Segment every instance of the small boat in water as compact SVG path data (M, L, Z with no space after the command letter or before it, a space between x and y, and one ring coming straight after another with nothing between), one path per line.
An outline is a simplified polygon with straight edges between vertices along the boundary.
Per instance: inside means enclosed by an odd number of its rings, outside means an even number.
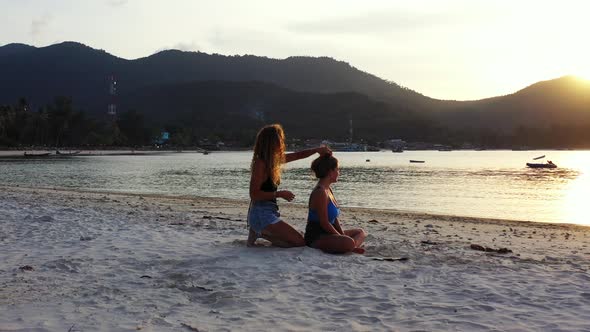
M72 156L80 154L80 151L66 152L61 152L58 150L55 151L56 155L63 156Z
M47 157L52 153L48 152L36 153L30 152L24 152L24 157Z
M557 168L557 164L556 166L552 161L548 161L547 163L526 163L527 167L534 168Z
M413 163L425 163L425 161L423 160L411 160L408 162Z

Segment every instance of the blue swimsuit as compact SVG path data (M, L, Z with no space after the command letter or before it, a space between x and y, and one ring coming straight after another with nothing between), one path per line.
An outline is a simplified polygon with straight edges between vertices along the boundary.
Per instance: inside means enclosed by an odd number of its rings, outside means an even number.
M331 234L324 230L320 224L320 220L318 215L316 211L310 208L308 214L308 220L305 233L304 239L307 246L312 246L315 241L321 237L325 235ZM334 225L336 218L340 215L340 210L330 198L327 205L328 219L330 224Z
M328 218L329 222L333 225L335 221L335 219L339 216L340 212L340 209L335 205L331 199L330 199L327 206L328 212ZM308 222L314 222L319 224L320 220L318 215L316 211L311 209L309 209L308 218Z

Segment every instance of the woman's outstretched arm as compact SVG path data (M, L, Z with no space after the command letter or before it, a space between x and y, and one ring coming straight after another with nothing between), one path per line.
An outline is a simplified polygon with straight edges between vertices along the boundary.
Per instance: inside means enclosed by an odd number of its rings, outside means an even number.
M318 153L321 155L327 154L331 154L333 152L327 147L323 146L316 148L303 150L286 154L285 157L286 162L289 162L297 160L306 158L316 153Z

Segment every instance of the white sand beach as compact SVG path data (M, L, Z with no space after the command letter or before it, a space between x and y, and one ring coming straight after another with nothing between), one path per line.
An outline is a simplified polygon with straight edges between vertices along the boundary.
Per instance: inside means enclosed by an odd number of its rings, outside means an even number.
M247 233L245 218L249 202L227 199L198 198L88 192L56 188L28 188L0 186L0 331L358 331L590 331L590 228L572 225L488 220L450 216L439 216L357 208L344 208L341 220L345 227L363 227L368 233L365 255L329 255L308 247L287 249L267 247L262 239L257 247L245 247ZM305 205L280 202L282 216L300 230L304 230L306 213ZM513 252L480 251L472 249L472 244L493 249L507 248ZM408 257L405 261L376 260L375 257Z

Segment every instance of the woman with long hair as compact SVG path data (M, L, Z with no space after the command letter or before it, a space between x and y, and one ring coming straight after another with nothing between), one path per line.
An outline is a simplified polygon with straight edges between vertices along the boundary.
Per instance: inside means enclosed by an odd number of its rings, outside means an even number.
M249 234L247 244L252 246L257 238L261 237L270 241L273 245L281 247L291 247L304 246L305 242L301 234L281 218L278 209L277 199L281 198L290 202L296 197L290 190L277 190L281 180L281 170L284 163L306 158L316 153L323 155L328 155L332 152L326 147L321 147L290 153L286 153L284 130L280 124L273 124L263 127L257 134L251 166L251 175L249 191L251 202L248 214Z
M311 167L319 181L311 194L309 202L308 220L304 238L306 245L330 253L346 253L351 252L360 253L364 253L364 249L361 246L367 234L363 229L359 228L343 230L339 221L340 210L331 188L331 184L337 182L340 173L337 159L331 155L323 155L313 161Z

